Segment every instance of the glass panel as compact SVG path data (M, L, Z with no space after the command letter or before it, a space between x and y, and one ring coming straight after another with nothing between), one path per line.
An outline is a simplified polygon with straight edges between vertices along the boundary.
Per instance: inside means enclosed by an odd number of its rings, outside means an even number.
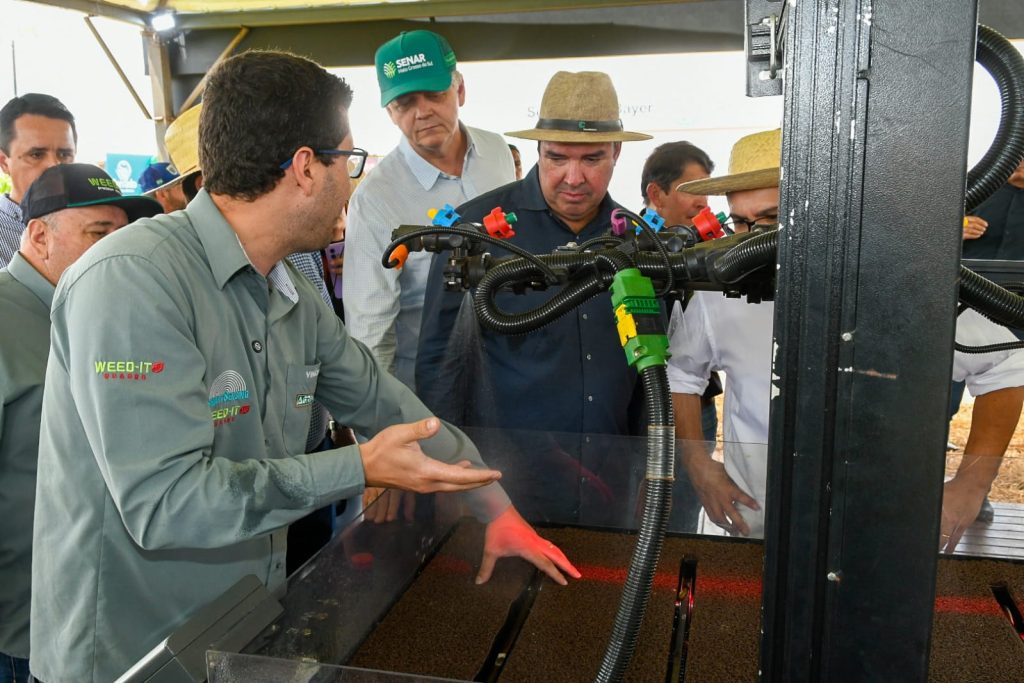
M463 513L456 495L404 496L395 522L371 522L384 500L374 503L289 581L282 617L246 649L248 653L463 680L485 680L500 669L502 681L548 680L581 681L594 679L609 637L634 547L643 509L647 443L645 438L476 429L468 431L489 464L503 471L502 484L517 507L542 536L557 544L584 576L561 588L519 559L501 559L488 584L474 584L484 545L484 526ZM643 628L630 671L642 680L662 680L665 674L674 633L681 643L686 602L676 609L683 559L696 561L695 612L694 627L689 633L689 657L685 664L692 680L753 680L756 676L759 624L762 545L749 539L710 538L726 533L699 517L700 503L685 473L677 468L672 512ZM732 445L719 451L731 470L762 481L765 446ZM715 655L722 632L729 632L730 644L750 655L726 659ZM714 450L713 444L698 444L699 448Z
M267 667L256 680L300 680L322 670L310 662L341 664L383 676L390 672L455 680L485 680L500 671L502 681L592 681L606 647L631 560L643 507L647 443L645 438L471 429L470 434L489 464L503 471L502 483L517 507L544 537L557 544L582 573L582 579L560 588L520 559L501 559L490 582L478 587L474 581L484 545L484 526L465 514L457 495L403 496L393 522L372 522L390 503L379 499L288 581L282 617L246 648L246 652L290 661L288 671ZM630 673L632 680L663 680L669 667L684 668L690 680L755 680L757 673L759 642L765 466L768 448L755 444L676 443L677 452L708 453L763 510L737 507L752 530L749 538L731 535L708 518L685 468L677 464L669 526ZM944 643L970 619L997 633L1010 632L989 587L996 579L1013 583L1003 564L942 561L939 567L935 621L934 671L948 670ZM1024 514L1010 502L1024 464L1012 446L990 495L995 505L995 520L971 524L956 554L1012 557L1024 544ZM684 663L678 653L687 610L676 608L678 593L687 560L695 562L694 607ZM959 469L966 435L954 428L950 438L960 446L947 454L950 476ZM720 656L723 637L728 639L730 656Z
M209 651L207 657L209 683L405 683L432 683L452 680L432 677L400 674L324 664L312 661L275 659L259 656Z
M945 522L943 532L961 538L954 551L956 555L1024 560L1024 423L1019 422L1006 450L986 498L990 505L974 513L981 494L974 485L961 489L956 483L969 483L972 476L981 476L981 486L985 484L997 469L990 456L975 457L965 454L975 417L975 398L960 385L954 384L950 411L953 415L950 424L946 457L946 478L944 516ZM961 514L960 528L950 522L950 515L955 514L956 496L961 496L966 512Z

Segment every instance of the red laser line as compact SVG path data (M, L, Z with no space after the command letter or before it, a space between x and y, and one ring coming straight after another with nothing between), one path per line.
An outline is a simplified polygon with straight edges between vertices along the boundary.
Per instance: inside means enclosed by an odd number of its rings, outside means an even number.
M699 575L697 587L698 601L702 599L760 600L761 595L761 578L734 574L710 574L705 571ZM940 613L985 615L1003 618L997 603L989 596L980 597L944 595L936 597L935 612ZM624 584L628 573L627 568L576 564L583 577L578 581L584 583L589 582L620 586ZM449 556L441 555L434 559L433 566L443 571L467 575L475 572L475 568L469 562ZM654 578L653 590L674 593L679 578L671 572L657 572Z

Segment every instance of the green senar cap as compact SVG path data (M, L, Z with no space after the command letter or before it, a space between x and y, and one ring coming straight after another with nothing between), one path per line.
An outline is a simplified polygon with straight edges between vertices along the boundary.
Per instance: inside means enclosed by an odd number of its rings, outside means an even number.
M385 106L397 97L413 92L422 91L440 92L450 87L456 63L455 53L445 38L434 32L425 30L416 30L402 33L380 47L375 54L376 71L381 93L381 107Z

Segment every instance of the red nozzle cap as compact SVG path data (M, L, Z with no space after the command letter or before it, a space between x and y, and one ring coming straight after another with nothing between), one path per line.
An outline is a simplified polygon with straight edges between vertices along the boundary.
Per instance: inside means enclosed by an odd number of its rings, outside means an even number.
M487 215L483 219L483 224L489 234L500 239L508 239L516 234L510 225L517 221L514 213L505 214L500 207L496 207Z
M397 269L401 269L409 256L409 249L403 244L396 247L392 252L391 257L392 261L397 260L398 262L395 267Z
M724 231L721 224L716 216L709 207L705 207L693 218L693 224L700 235L702 241L707 241L725 236Z

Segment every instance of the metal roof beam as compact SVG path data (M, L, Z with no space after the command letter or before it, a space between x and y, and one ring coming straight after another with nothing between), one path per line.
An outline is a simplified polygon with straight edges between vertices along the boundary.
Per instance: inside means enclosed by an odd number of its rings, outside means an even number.
M100 16L118 20L137 25L148 29L149 13L135 10L104 2L85 0L27 0L35 3L75 10L93 16Z
M430 2L357 5L338 5L297 9L285 9L236 12L186 13L175 14L178 29L196 29L299 25L304 24L379 21L384 20L494 14L555 10L619 7L658 4L677 4L681 2L695 2L699 0L493 0L483 3L478 0L439 0Z

